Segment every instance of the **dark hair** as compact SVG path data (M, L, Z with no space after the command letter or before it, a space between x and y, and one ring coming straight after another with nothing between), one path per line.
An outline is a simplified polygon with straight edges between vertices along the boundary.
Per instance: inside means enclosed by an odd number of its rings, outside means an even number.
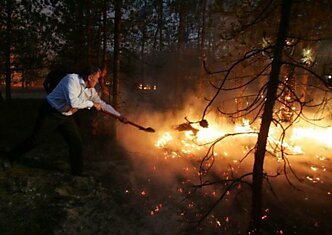
M79 73L82 76L83 80L87 80L89 75L93 75L96 74L96 73L101 71L99 67L95 66L87 66L83 68L82 68Z

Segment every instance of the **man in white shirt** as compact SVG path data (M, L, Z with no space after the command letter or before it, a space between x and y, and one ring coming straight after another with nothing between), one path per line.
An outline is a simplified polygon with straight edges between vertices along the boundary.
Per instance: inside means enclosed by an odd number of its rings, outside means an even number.
M95 67L88 67L79 74L67 74L47 96L46 101L41 107L32 135L16 146L9 154L9 160L13 162L18 159L21 155L27 152L33 148L49 134L58 129L66 141L69 148L70 156L71 174L79 176L83 174L82 140L76 123L72 115L80 109L86 109L94 108L99 111L103 111L109 113L122 122L126 123L128 120L110 105L101 100L94 87L97 83L101 72L99 68Z

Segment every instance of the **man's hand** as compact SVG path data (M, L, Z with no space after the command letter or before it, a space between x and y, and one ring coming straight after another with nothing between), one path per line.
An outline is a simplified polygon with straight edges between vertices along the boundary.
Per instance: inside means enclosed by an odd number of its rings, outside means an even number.
M98 111L101 111L101 104L97 103L94 103L93 107Z

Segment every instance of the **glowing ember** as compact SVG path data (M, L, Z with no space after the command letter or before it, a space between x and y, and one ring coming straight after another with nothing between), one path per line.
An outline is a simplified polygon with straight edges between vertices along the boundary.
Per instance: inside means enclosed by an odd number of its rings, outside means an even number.
M318 177L307 176L307 178L306 176L307 180L311 181L312 183L316 183L320 181L320 178Z
M318 169L319 168L315 166L311 166L310 169L313 171L317 171Z
M326 157L322 156L316 155L316 158L320 160L321 161L327 160L326 159Z
M188 204L188 208L193 208L194 206L194 202L192 202Z
M150 215L153 216L158 213L159 213L163 205L161 203L157 205L154 209L150 211Z
M216 220L217 225L220 227L221 226L221 222L218 220Z

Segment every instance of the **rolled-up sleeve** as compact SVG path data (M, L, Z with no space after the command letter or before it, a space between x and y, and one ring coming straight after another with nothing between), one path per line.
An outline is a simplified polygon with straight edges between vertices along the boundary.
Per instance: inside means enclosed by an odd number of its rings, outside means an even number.
M99 103L101 105L101 109L116 116L116 117L120 117L122 115L110 105L103 101L99 96L97 92L93 87L91 90L90 88L91 94L91 100L96 103Z

